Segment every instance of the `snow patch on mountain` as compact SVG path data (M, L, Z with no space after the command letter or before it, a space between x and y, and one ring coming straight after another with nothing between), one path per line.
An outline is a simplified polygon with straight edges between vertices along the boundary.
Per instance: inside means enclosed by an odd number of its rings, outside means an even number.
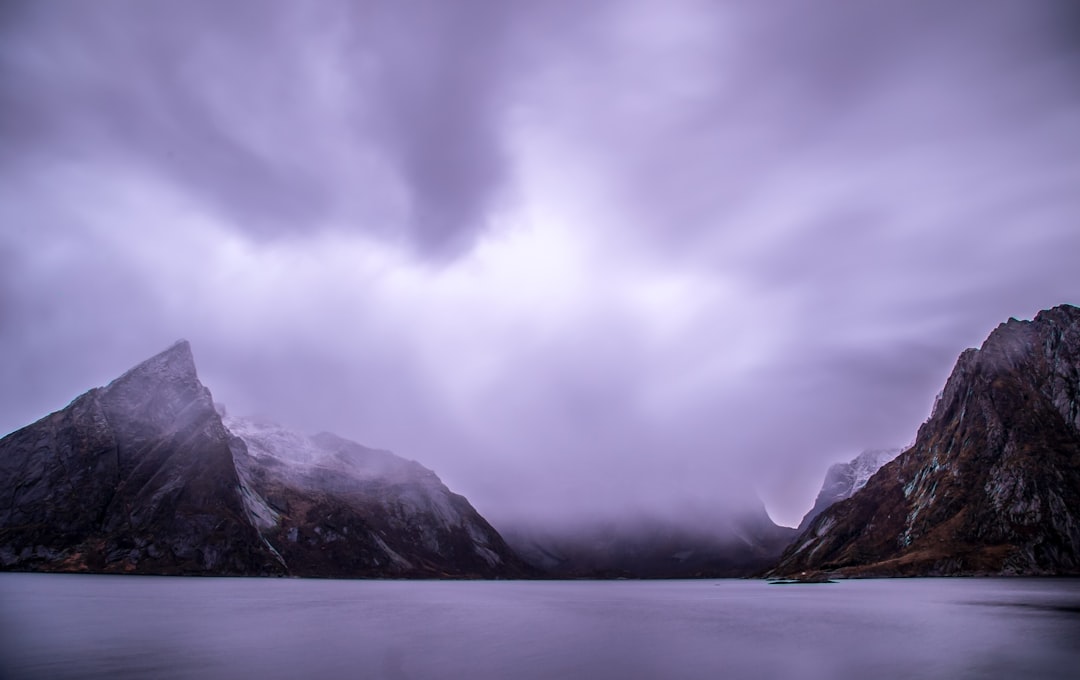
M377 481L388 484L420 483L429 488L442 487L441 482L435 474L414 461L407 460L387 451L371 449L329 433L307 436L269 421L228 415L222 418L226 428L244 442L249 456L265 469L273 470L275 475L311 488ZM426 497L416 498L415 504L419 510ZM445 521L452 522L454 518L447 516Z
M246 513L265 538L295 544L303 541L302 532L288 525L297 521L297 512L306 513L311 506L304 502L289 507L290 489L301 489L318 494L328 508L351 504L383 518L385 534L369 530L371 542L397 569L414 570L418 563L399 551L400 541L389 536L403 536L432 554L443 554L464 536L472 552L492 569L507 563L499 551L505 549L496 533L479 518L464 499L452 493L430 469L389 452L369 448L329 433L307 436L266 420L225 415L222 422L233 436L233 456L240 481L240 491ZM349 528L320 520L309 539L326 545L345 538ZM364 521L377 521L369 513ZM371 558L386 565L381 558ZM339 517L332 522L347 521Z
M816 517L833 504L850 497L865 486L871 477L883 466L897 457L902 450L898 448L865 450L849 462L833 464L827 471L824 482L813 507L804 517L798 528L799 533L804 532Z
M851 468L851 491L848 493L848 497L865 486L870 477L886 464L897 457L901 450L897 448L889 449L876 449L864 451L848 464Z

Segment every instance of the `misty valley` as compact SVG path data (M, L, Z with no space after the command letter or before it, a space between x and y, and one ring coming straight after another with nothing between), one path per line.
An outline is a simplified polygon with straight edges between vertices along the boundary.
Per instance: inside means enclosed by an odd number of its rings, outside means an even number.
M1063 641L1080 639L1080 588L1075 580L1019 578L1080 575L1080 309L1064 304L1024 321L1002 323L979 348L964 351L913 444L904 450L869 450L829 469L814 506L795 530L774 524L760 502L701 520L700 513L584 518L573 524L492 524L422 464L327 433L307 436L268 421L225 414L198 377L190 344L182 340L62 409L0 439L0 477L8 501L0 505L0 569L0 593L0 626L4 677L337 677L362 664L366 677L441 677L448 672L469 677L824 677L1071 677L1080 654ZM886 576L1010 576L1005 579L859 580ZM323 581L239 578L252 576L348 579ZM196 575L233 579L176 579Z
M963 351L928 417L907 449L869 450L829 469L815 503L796 529L775 525L758 499L725 497L706 509L687 504L682 512L584 516L555 523L517 519L490 521L422 464L327 433L308 436L265 420L226 415L199 379L190 343L181 341L131 369L104 387L89 390L64 408L0 439L0 476L9 498L0 507L0 570L15 571L367 578L624 578L766 577L813 579L862 576L1080 575L1080 308L1064 305L1041 312L1031 321L1010 320L993 331L980 348Z

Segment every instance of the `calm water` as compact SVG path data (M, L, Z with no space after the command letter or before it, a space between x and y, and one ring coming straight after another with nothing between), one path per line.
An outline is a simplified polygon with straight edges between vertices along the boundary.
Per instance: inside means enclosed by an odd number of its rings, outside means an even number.
M0 574L0 678L390 678L799 678L888 680L894 678L1080 678L1080 580L972 579L849 581L835 584L778 586L752 581L594 582L428 582L226 579Z

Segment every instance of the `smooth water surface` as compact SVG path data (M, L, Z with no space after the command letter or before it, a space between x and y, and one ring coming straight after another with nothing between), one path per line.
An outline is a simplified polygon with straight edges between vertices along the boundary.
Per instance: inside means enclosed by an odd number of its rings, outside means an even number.
M4 680L86 678L387 678L753 678L888 679L897 678L1080 678L1080 581L1023 579L932 579L847 581L834 584L772 585L758 581L458 582L354 581L21 574L0 574L0 675Z

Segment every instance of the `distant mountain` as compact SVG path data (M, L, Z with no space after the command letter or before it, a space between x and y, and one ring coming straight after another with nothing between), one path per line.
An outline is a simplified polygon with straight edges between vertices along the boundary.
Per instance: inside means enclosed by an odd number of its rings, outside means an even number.
M466 499L450 492L429 469L386 452L372 450L327 433L309 438L275 426L231 418L224 424L206 387L199 382L188 342L181 341L101 388L92 389L61 410L0 440L0 570L189 574L436 577L447 576L518 576L529 571Z
M810 570L836 571L848 575L1080 574L1080 308L1064 305L1039 313L1032 322L1011 319L994 330L980 348L966 350L960 357L928 421L920 428L914 445L874 474L860 491L820 513L785 552L773 574L784 575Z
M827 471L823 485L810 511L804 516L797 529L799 533L803 532L820 513L837 502L848 498L864 486L871 476L885 464L893 459L901 452L897 449L872 449L864 451L851 461L832 465Z
M667 578L734 577L751 575L772 564L795 535L795 530L775 525L761 506L759 510L721 516L704 522L685 516L673 518L648 517L628 518L603 522L584 520L577 525L552 527L520 526L503 528L503 535L518 555L548 576L576 578Z

